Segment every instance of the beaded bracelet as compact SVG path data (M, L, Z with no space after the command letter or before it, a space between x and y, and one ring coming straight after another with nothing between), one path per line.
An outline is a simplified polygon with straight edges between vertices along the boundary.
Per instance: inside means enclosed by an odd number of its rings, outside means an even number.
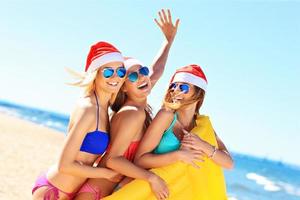
M214 149L211 155L207 157L209 158L213 158L217 151L217 147L215 146L213 146Z

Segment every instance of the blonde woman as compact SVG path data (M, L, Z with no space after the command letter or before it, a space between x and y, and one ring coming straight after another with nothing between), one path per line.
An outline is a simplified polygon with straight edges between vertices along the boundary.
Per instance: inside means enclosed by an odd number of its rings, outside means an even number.
M138 60L133 58L126 58L124 63L128 72L125 82L112 108L116 112L111 121L111 142L110 147L104 157L101 161L100 166L106 166L128 177L146 180L150 185L153 192L159 198L168 196L168 189L166 184L160 177L153 173L137 166L132 163L139 142L151 121L151 110L147 103L147 98L151 90L163 73L166 63L169 51L177 32L179 21L178 19L174 25L172 22L170 10L167 11L163 10L159 13L160 20L155 20L165 37L165 40L162 47L152 65L153 71L151 75L149 69ZM81 189L75 200L97 200L110 194L117 184L106 179L89 179L85 185ZM126 184L131 179L125 178L119 186Z
M109 143L109 137L108 133L109 129L108 109L110 102L118 92L124 81L126 74L126 69L124 68L123 57L118 49L106 42L99 42L92 46L88 55L86 64L85 73L75 85L81 86L85 88L85 94L78 102L73 113L71 114L67 136L57 163L50 167L48 171L37 179L32 192L34 200L53 200L72 199L75 193L85 181L88 178L104 178L113 181L119 181L120 177L112 170L105 168L94 168L93 164L97 157L101 156L106 150Z

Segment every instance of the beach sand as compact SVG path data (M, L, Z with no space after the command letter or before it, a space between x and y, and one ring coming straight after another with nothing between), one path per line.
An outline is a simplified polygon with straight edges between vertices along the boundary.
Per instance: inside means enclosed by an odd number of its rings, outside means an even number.
M0 200L31 199L31 190L36 178L42 171L46 171L48 167L56 161L58 157L65 137L63 133L23 120L13 117L5 115L0 113L0 175L1 179L0 186Z

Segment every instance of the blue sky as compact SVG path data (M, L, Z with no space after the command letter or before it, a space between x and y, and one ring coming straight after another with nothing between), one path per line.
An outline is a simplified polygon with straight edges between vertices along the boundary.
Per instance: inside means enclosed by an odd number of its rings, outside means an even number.
M158 110L167 82L176 68L187 64L196 63L202 66L208 78L209 86L202 112L210 116L217 132L231 150L280 160L300 165L300 158L297 153L297 146L300 141L300 95L299 91L300 61L300 1L136 1L60 1L56 0L45 2L31 0L25 1L2 1L0 11L0 98L22 104L69 114L80 92L78 89L63 84L72 79L64 70L64 66L80 71L84 70L85 61L90 45L101 40L108 41L116 45L125 55L136 57L149 65L162 43L163 37L153 20L160 8L170 8L173 14L173 19L180 18L181 22L176 39L170 53L165 73L148 100Z

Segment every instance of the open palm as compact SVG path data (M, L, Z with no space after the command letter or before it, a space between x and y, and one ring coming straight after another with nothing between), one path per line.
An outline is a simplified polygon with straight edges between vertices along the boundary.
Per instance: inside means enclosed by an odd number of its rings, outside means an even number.
M168 42L173 42L174 39L176 35L179 23L180 20L178 19L176 20L175 25L173 24L172 19L171 13L169 9L167 10L167 14L166 12L163 8L162 10L158 12L158 13L160 20L154 19L157 25L159 26L163 33L165 37Z

